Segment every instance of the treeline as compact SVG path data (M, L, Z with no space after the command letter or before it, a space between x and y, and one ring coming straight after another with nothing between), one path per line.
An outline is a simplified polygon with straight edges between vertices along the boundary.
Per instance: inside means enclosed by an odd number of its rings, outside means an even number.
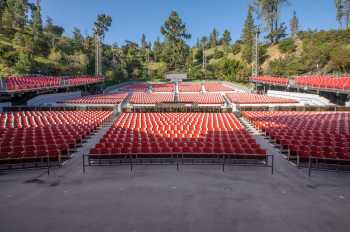
M251 73L251 67L254 62L254 52L255 38L257 34L266 39L264 43L258 45L259 57L258 64L265 66L259 71L271 74L280 75L291 75L316 71L329 72L348 72L350 68L348 62L350 54L348 45L349 31L345 30L322 32L311 31L305 32L300 31L299 19L295 10L292 17L288 23L281 22L280 18L283 7L290 6L287 0L254 0L247 10L247 14L240 39L233 42L229 30L224 30L221 34L215 27L210 34L197 39L196 43L192 46L187 45L191 35L177 12L173 11L165 22L160 27L160 36L154 41L148 41L145 35L141 36L140 41L126 41L120 47L116 44L107 44L103 42L104 36L113 22L109 15L98 15L96 21L92 27L92 34L84 36L78 28L74 28L72 36L66 36L64 28L55 24L51 18L42 19L40 1L32 3L27 0L0 0L0 76L6 76L12 74L27 74L31 73L61 75L80 74L94 74L99 71L96 67L101 66L103 74L110 83L114 83L129 80L140 80L163 79L166 73L173 72L186 72L191 79L222 79L231 81L246 82ZM343 28L348 27L348 1L335 1L338 21ZM277 46L280 54L277 59L272 57L270 50ZM256 27L262 23L263 27ZM98 55L99 49L102 54Z

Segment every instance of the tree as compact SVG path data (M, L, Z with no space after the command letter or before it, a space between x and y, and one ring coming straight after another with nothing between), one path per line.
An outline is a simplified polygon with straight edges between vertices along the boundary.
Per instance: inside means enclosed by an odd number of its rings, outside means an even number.
M336 9L336 17L339 24L339 28L342 29L343 25L342 24L343 14L342 10L343 12L343 0L334 0Z
M111 27L112 20L111 16L105 15L106 14L102 14L97 16L97 19L94 24L94 31L95 35L99 36L102 40L104 37L106 32L108 32L110 25Z
M346 28L348 29L350 26L350 0L334 0L336 9L336 17L339 24L340 29L344 28L343 27L343 22L345 21Z
M285 32L286 28L284 25L279 22L281 7L289 1L285 0L255 0L254 5L259 17L262 18L264 22L267 29L267 34L266 38L268 38L272 44L277 42L282 38L285 36Z
M74 51L78 51L83 49L84 38L79 28L74 27L73 31L72 46Z
M230 45L231 39L231 35L229 31L227 30L225 30L223 34L222 40L221 43L224 47L226 51L227 47L231 46Z
M213 48L217 46L218 44L218 34L219 34L217 30L214 28L209 37L209 43L211 48Z
M34 45L37 46L38 44L38 42L41 37L43 29L42 22L41 13L40 0L37 0L35 5L32 8L32 25L33 37Z
M157 37L157 38L153 45L153 52L154 60L155 62L159 62L161 61L162 51L162 44L159 37Z
M165 51L166 56L164 56L167 60L168 67L176 70L178 65L185 65L186 60L186 56L188 52L188 47L186 44L185 40L190 39L192 35L187 32L186 25L182 21L182 20L176 11L172 11L169 17L161 28L160 30L166 40L165 47Z
M252 61L252 52L255 35L255 31L256 29L253 16L253 7L249 5L248 10L247 17L245 21L243 29L241 38L242 42L242 57L247 63L251 63Z
M296 38L298 30L299 30L299 21L296 14L296 13L295 9L293 12L293 16L290 22L290 26L291 34L293 38Z

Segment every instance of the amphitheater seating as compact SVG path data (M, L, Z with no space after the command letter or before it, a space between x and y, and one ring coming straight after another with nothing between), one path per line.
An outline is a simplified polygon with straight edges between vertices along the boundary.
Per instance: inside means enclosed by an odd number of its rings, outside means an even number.
M179 96L179 102L188 102L200 104L224 104L225 102L225 101L222 95L218 93L206 93L202 94L198 93L199 94L194 93L190 93L186 94L180 93Z
M179 87L179 92L201 92L202 89L202 85L198 83L192 84L194 83L181 83L177 86Z
M340 77L340 78L328 76L301 76L295 78L295 84L299 86L306 86L321 89L329 89L346 90L350 90L350 77Z
M286 148L290 150L292 156L299 156L301 160L306 160L310 156L324 158L350 161L350 112L243 112L243 116L253 123L255 127L267 133L266 134Z
M66 80L66 85L70 86L83 85L93 84L98 82L103 81L103 79L102 77L86 76L78 76L76 77L70 77L67 79Z
M11 76L6 78L6 82L7 90L12 91L27 90L38 89L58 87L69 86L83 85L96 83L102 81L103 79L102 77L84 76L62 77L58 76Z
M204 86L206 91L209 92L213 92L230 91L234 91L233 89L220 83L205 83Z
M123 113L116 121L113 127L108 131L97 145L90 152L90 156L94 158L99 157L112 157L121 155L136 154L139 156L146 155L153 155L157 156L173 154L192 155L198 155L195 157L224 155L251 158L266 158L266 151L261 148L239 122L233 113Z
M262 95L247 93L227 93L226 95L231 102L235 104L272 104L297 103L297 101L290 99L283 98L271 97L266 95Z
M124 91L143 92L146 92L147 91L149 86L148 85L147 83L133 83L131 84L127 84L121 87L119 90Z
M128 95L127 93L114 93L112 94L97 95L87 96L81 97L73 99L63 101L64 103L69 104L97 104L101 105L108 104L113 104L115 105L120 103L125 100Z
M39 161L49 157L53 160L59 160L61 156L67 154L68 149L72 148L85 137L89 134L111 115L111 111L23 111L19 112L0 113L0 161L14 162L35 161Z
M250 80L256 82L268 84L272 84L279 85L287 86L289 82L288 78L277 77L269 76L260 76L256 77L251 77Z
M174 92L175 90L175 84L152 84L152 88L153 92Z
M129 101L130 104L155 104L165 102L174 102L174 95L169 93L144 93L134 92L132 96Z

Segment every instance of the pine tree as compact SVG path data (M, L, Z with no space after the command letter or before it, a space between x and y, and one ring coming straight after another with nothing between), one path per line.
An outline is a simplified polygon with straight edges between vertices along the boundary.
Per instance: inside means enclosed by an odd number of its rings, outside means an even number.
M43 28L42 23L41 13L40 0L37 0L35 6L33 6L32 11L32 26L33 36L34 46L37 46L37 44L39 40L42 35Z
M255 25L253 15L253 7L251 6L249 6L247 16L244 25L241 38L242 42L242 57L247 63L251 63L252 59L252 51L254 40L254 36L256 28Z
M285 35L286 28L284 24L279 22L281 7L289 1L286 0L255 0L254 4L257 12L260 18L262 18L265 23L266 27L267 27L268 33L266 37L270 40L271 44L279 41L279 39L283 38Z
M225 30L223 34L223 36L221 42L221 43L224 47L225 48L229 47L230 45L231 39L232 41L231 37L231 33L227 30Z
M170 69L178 69L179 66L184 66L186 62L186 58L188 53L188 47L186 44L185 40L190 39L192 35L187 32L186 25L182 21L182 20L176 11L172 11L169 17L161 28L160 30L166 40L165 43L164 58L167 58L167 63Z
M342 29L343 25L342 23L343 17L343 0L334 0L336 9L336 17L339 24L339 28Z
M217 30L214 28L210 35L209 39L209 43L211 48L215 48L218 44L218 35L219 37L218 33L219 34Z
M296 13L295 9L293 12L293 16L290 22L290 28L292 37L295 38L297 35L297 33L299 29L299 21L296 14Z
M154 60L155 62L159 62L161 61L162 49L162 44L159 37L157 37L157 38L153 45L153 52Z
M74 27L73 31L72 46L74 51L78 51L83 49L83 46L84 38L79 28Z

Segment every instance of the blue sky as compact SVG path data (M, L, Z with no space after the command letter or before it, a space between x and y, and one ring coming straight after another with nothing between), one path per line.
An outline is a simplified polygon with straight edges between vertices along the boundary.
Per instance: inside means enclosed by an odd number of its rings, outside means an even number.
M83 34L91 33L91 29L96 18L97 14L104 13L111 15L113 19L112 26L106 36L106 42L111 43L116 42L120 45L126 40L139 41L142 33L146 34L147 40L154 41L159 35L162 39L160 32L160 27L169 15L172 10L177 10L192 35L192 39L188 43L193 44L199 36L208 35L214 27L218 29L221 34L226 28L231 32L233 40L239 39L246 14L248 5L254 0L218 0L214 1L210 0L42 0L42 13L44 18L50 16L56 24L63 26L66 30L66 34L70 35L73 28L76 27L80 28ZM337 23L335 19L335 12L333 0L289 0L290 4L283 8L282 21L289 23L290 18L294 9L295 9L300 20L301 26L303 30L312 29L326 29L337 28Z

